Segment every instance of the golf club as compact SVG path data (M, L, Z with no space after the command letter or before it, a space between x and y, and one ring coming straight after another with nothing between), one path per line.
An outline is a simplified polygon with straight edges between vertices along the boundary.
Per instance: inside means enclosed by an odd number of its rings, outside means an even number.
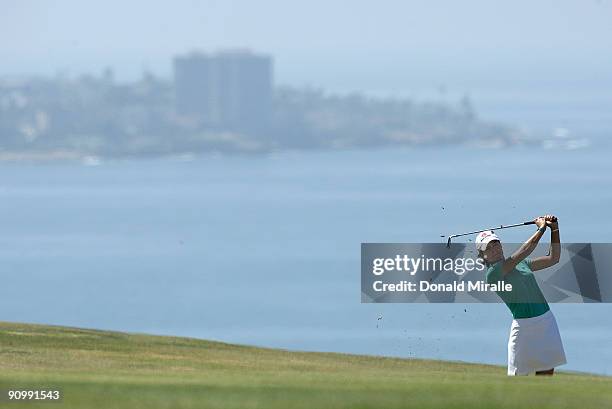
M533 221L528 221L520 223L513 224L507 225L501 225L498 227L487 228L485 229L469 232L457 234L453 234L448 236L447 247L450 247L451 241L454 238L462 236L474 234L479 233L485 231L492 230L490 231L509 228L522 226L535 224L535 221L531 220ZM443 235L441 235L441 237L446 237Z

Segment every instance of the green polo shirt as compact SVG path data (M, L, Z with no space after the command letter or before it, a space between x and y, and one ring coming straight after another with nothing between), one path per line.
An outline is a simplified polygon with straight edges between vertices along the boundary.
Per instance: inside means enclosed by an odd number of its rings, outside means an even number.
M530 267L531 263L531 259L524 259L515 266L514 270L504 275L502 272L503 261L499 261L488 268L486 275L486 281L491 284L503 281L512 285L512 291L502 291L496 292L508 307L515 319L536 317L546 313L550 308L538 285L534 275Z

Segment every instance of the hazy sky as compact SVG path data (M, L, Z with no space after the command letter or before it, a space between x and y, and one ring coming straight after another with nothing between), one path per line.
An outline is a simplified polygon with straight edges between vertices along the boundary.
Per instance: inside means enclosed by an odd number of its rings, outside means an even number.
M103 66L112 66L118 79L134 79L146 68L160 75L170 75L172 55L196 49L209 50L230 47L245 47L274 55L277 82L353 88L383 88L390 82L410 77L412 81L458 84L479 80L499 82L505 77L572 82L601 77L612 78L612 3L607 0L503 1L481 0L446 1L437 0L421 1L323 0L293 1L270 0L170 1L133 0L129 1L24 0L14 1L0 0L0 75L30 73L53 74L61 70L74 74L86 71L101 72Z

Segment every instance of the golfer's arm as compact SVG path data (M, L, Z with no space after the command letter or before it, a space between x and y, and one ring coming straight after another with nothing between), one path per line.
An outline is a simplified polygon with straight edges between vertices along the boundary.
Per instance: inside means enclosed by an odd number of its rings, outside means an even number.
M543 235L545 230L543 229L538 229L512 256L506 259L502 267L502 273L505 274L513 270L518 263L523 260L531 254L536 247L539 241Z
M551 243L549 253L547 256L544 256L533 259L531 263L531 270L535 271L547 268L559 262L561 251L560 239L560 235L558 225L556 228L551 230Z

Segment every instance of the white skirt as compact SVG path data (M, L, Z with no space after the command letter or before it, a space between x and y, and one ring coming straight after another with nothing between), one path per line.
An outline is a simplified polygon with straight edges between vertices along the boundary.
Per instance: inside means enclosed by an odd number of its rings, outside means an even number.
M508 344L508 376L527 375L540 371L548 370L566 363L565 353L556 321L554 316L550 310L545 313L536 317L520 319L513 319Z

